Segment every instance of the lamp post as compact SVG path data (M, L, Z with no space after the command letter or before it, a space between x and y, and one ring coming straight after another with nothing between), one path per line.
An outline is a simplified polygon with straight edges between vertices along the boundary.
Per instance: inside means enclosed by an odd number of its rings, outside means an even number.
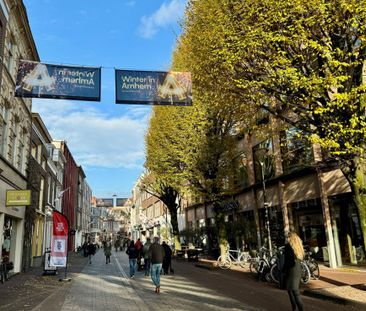
M270 228L269 216L269 212L268 210L269 204L267 201L266 185L265 178L265 157L264 155L267 154L268 150L269 149L265 148L265 153L262 158L258 160L260 164L261 168L262 181L263 193L263 206L265 210L266 226L268 237L268 247L270 255L271 257L272 255L272 246Z

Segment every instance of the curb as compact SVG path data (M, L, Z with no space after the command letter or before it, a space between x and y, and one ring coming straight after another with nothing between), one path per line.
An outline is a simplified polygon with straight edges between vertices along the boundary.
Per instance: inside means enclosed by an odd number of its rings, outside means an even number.
M208 264L196 263L195 266L196 267L208 270L216 270L217 268L218 267L214 267L212 264Z
M320 299L334 302L338 304L342 304L345 305L350 303L351 302L347 299L339 297L337 297L329 295L325 295L321 293L315 291L309 290L304 290L303 293L303 295Z
M330 301L338 304L345 305L350 305L355 306L361 309L365 309L366 303L363 303L344 298L324 294L317 291L311 290L304 290L303 293L304 296L307 296L324 300Z

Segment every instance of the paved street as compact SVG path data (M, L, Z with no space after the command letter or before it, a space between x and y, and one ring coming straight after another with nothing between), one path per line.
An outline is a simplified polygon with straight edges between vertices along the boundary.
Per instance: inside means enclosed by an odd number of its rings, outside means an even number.
M290 310L287 293L278 289L270 284L257 281L247 274L234 271L206 270L195 267L193 263L182 261L173 261L175 275L162 276L161 295L156 295L150 278L145 278L142 272L138 272L133 280L128 277L128 258L124 252L113 252L110 264L106 265L104 260L103 251L101 250L94 256L92 264L87 264L79 275L74 274L72 281L65 284L36 307L32 311L55 310L67 311L100 310L106 311L115 310L275 310ZM309 297L302 296L307 310L330 310L334 311L347 310L356 310L349 306L344 306Z

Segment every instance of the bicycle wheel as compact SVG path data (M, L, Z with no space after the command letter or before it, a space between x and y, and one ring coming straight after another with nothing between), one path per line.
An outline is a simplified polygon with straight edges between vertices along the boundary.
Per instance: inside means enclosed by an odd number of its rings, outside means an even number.
M356 258L357 262L362 262L364 259L364 254L363 250L361 246L360 246L356 248Z
M311 259L310 266L311 276L316 280L318 280L320 277L320 271L318 263L313 259L312 261Z
M301 279L300 279L302 284L307 284L309 282L310 278L310 271L307 265L303 262L301 262Z
M251 260L250 255L241 254L238 260L239 264L242 268L246 268L245 267Z
M273 264L275 265L272 265L270 272L272 279L275 283L279 283L279 272L277 264Z
M226 255L225 261L222 260L222 256L218 256L220 257L217 260L217 265L222 269L229 269L231 266L231 261Z

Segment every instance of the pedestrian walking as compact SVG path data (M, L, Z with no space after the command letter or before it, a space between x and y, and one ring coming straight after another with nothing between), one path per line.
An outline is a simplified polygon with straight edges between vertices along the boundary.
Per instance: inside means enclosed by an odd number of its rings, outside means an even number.
M149 276L150 274L150 257L149 253L151 245L151 242L149 237L148 237L143 247L143 251L144 265L145 276Z
M138 256L137 251L135 247L135 244L133 240L131 240L130 244L126 251L129 257L129 258L130 278L134 278L134 277L136 270L137 254Z
M155 286L155 293L160 293L160 275L162 268L162 264L165 253L163 246L159 244L159 237L154 237L154 242L150 247L150 251L149 251L151 263L151 278Z
M163 259L163 263L162 266L164 274L164 275L168 275L169 274L169 270L171 267L171 261L172 251L168 244L164 241L163 241L162 245L164 249L165 255Z
M120 240L118 237L115 241L114 245L115 249L116 253L117 252L120 246Z
M111 255L112 243L110 239L109 241L105 243L104 249L104 253L106 258L106 264L110 263L110 257Z
M137 267L138 271L141 271L142 270L141 263L142 249L143 245L139 237L135 244L135 247L137 251Z
M87 247L88 260L89 258L89 264L93 263L92 262L92 256L94 256L96 251L96 248L94 244L90 241L88 241L87 245L86 249Z
M301 276L301 261L304 257L304 251L302 241L298 235L294 232L290 232L288 235L288 242L285 246L284 255L284 262L283 271L285 283L285 287L288 292L292 308L292 310L303 311L303 306L301 298L299 289Z

